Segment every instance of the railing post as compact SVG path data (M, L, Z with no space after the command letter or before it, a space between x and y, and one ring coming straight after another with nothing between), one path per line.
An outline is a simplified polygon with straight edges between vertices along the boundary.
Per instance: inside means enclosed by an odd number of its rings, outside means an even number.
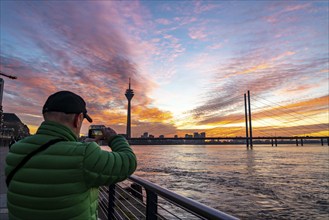
M296 137L296 146L298 146L298 139Z
M157 194L150 190L146 189L147 198L146 209L146 220L157 220L157 207L158 199Z
M321 146L325 145L323 143L323 138L321 138Z
M109 191L108 194L108 220L110 220L114 219L114 214L115 198L115 184L113 184L109 186L108 191Z

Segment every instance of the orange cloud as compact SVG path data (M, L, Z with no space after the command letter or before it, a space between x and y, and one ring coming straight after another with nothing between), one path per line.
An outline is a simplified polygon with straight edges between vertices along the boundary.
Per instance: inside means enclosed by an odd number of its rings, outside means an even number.
M167 111L161 111L160 109L156 108L150 108L142 106L136 106L132 108L133 114L136 118L135 120L146 122L150 122L150 123L154 122L167 123L171 120L173 119L172 113Z
M110 126L114 124L125 124L127 119L127 118L126 114L122 112L122 113L110 110L105 110L100 113L101 114L94 115L92 116L94 125L95 124L102 124Z
M313 108L317 106L324 106L329 107L329 95L327 95L322 97L306 100L301 102L297 102L290 104L285 105L284 107L289 109L302 111L306 109L304 108ZM327 112L328 110L328 108L327 108ZM304 112L308 112L306 111L304 111ZM279 106L278 108L280 108Z
M262 63L255 66L249 68L245 70L241 71L235 74L243 74L252 73L261 70L267 69L271 67L272 67L272 65L268 63ZM291 51L287 51L274 57L269 60L271 63L282 59L288 57L286 56L291 56L297 53L292 51Z
M245 74L255 72L259 70L261 70L266 69L270 67L270 65L268 64L263 63L263 64L258 65L242 71L235 74Z

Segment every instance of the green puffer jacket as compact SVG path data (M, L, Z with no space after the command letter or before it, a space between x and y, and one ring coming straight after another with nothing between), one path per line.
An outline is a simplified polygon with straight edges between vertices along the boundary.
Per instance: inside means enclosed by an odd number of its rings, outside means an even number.
M43 220L52 220L71 219L82 220L97 219L97 209L98 187L102 185L107 185L121 181L125 179L135 171L137 164L135 155L124 138L120 136L115 136L109 144L113 152L103 151L95 142L87 143L77 142L77 136L67 127L57 123L48 121L42 123L36 134L20 141L14 144L7 155L5 172L7 176L28 153L38 148L43 144L53 139L64 138L66 141L56 143L45 150L32 157L15 175L10 183L7 194L7 202L9 213L9 218L13 220L20 219Z

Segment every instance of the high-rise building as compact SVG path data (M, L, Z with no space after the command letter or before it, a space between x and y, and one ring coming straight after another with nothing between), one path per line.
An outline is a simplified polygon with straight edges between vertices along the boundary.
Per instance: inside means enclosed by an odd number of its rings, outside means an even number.
M3 120L4 117L3 112L2 102L3 98L4 82L4 81L1 77L0 80L0 132L2 132L3 124L4 123Z
M134 95L134 91L131 88L130 77L129 80L129 87L126 91L125 95L128 101L127 117L127 121L126 136L128 139L131 138L131 101Z
M193 135L185 134L185 138L193 138Z
M3 93L4 85L4 81L1 77L0 80L0 106L2 106Z
M143 136L142 134L141 137L142 138L148 138L149 136L148 132L144 132Z

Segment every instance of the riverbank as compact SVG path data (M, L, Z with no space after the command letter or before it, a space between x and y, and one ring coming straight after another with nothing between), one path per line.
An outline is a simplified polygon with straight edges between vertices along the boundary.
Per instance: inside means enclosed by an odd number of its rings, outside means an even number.
M202 139L198 138L193 138L189 139L183 138L135 138L128 139L129 145L246 145L246 141L245 138L212 138L207 138ZM329 146L329 137L312 137L294 138L288 137L266 138L256 137L252 141L253 145L265 145L276 146L285 144L286 145L291 145L302 146L305 144L317 144L323 146Z

